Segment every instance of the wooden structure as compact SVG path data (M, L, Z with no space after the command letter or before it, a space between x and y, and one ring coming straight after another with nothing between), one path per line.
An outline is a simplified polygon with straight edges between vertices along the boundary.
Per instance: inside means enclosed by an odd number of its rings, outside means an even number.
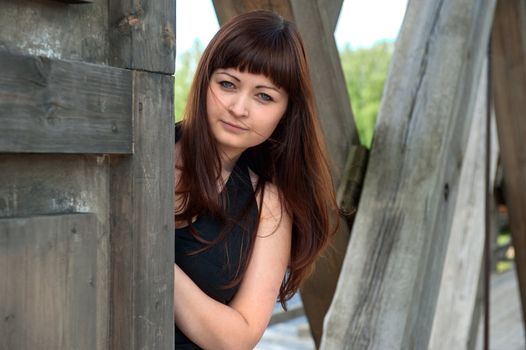
M0 269L2 276L0 291L0 349L170 349L173 345L173 110L173 78L175 55L175 0L141 1L20 1L0 1L0 182Z
M175 0L103 1L0 0L0 229L0 270L5 277L0 292L0 349L58 349L170 349L173 342L173 248L173 77L175 50ZM410 2L396 47L370 155L359 145L333 34L343 0L213 0L220 23L241 12L265 7L295 21L304 39L311 64L318 109L334 163L334 175L341 204L349 209L358 207L359 187L364 186L356 219L344 223L333 244L334 251L321 259L313 276L301 290L314 341L323 349L474 349L481 312L483 179L483 168L488 165L493 178L499 147L504 169L524 318L526 314L526 163L524 150L526 95L526 4L520 0L451 0ZM486 94L493 93L499 144L491 148L490 164L485 163L481 145L487 136L483 121L488 112ZM486 65L492 73L490 83L486 78ZM486 54L492 36L491 56Z

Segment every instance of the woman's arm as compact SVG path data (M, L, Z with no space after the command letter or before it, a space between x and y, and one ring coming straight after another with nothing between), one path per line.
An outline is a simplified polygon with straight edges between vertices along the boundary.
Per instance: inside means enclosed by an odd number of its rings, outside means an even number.
M271 185L266 185L261 211L261 218L258 228L254 249L243 280L236 295L229 305L225 305L209 297L175 264L174 269L174 315L176 324L190 339L201 347L207 349L252 349L260 339L270 319L289 260L291 245L291 235L292 221L286 210L282 209L277 189Z

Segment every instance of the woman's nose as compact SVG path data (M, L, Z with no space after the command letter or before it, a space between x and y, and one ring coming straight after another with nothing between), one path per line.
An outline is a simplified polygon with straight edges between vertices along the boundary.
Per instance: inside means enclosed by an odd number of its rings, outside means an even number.
M231 103L228 108L229 112L233 114L236 117L244 117L248 116L248 114L247 97L243 96L238 96L232 100Z

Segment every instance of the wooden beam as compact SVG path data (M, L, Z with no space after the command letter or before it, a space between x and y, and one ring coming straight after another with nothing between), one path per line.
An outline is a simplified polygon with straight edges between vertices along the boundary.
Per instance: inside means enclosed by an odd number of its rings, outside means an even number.
M131 0L111 0L109 6L110 65L118 67L172 75L175 69L175 23L176 15L175 0L145 0L141 1Z
M96 215L89 213L6 218L0 218L0 273L2 277L2 288L0 288L0 315L3 323L0 329L0 349L55 349L59 350L74 349L84 350L99 349L97 336L104 336L97 333L97 294L96 290L97 270L97 237L101 234Z
M497 5L492 40L492 64L493 90L497 121L497 125L503 165L506 196L509 213L510 225L515 253L516 269L519 283L522 306L523 318L526 322L526 156L526 148L524 144L526 133L526 120L525 116L526 106L526 2L517 0L499 0Z
M3 122L0 131L0 152L31 153L132 153L132 121L131 117L132 85L131 73L125 70L106 66L34 56L29 56L0 51L0 116Z
M320 11L324 17L324 21L327 25L327 29L329 33L334 33L337 25L343 2L343 0L318 0L318 4Z
M36 56L44 56L49 58L73 60L105 65L108 64L108 1L95 1L89 4L81 5L68 5L57 1L27 0L17 0L15 1L0 1L0 50L14 52Z
M325 322L321 349L426 349L429 343L447 245L459 188L459 176L465 154L466 141L483 61L486 52L494 6L494 0L446 0L435 2L410 2L395 49L380 111L359 209L354 225L337 289Z
M479 281L483 274L484 238L485 194L485 162L487 102L487 61L482 72L464 160L462 166L459 183L459 193L457 201L458 210L454 213L437 303L436 311L428 349L474 349L480 318L480 303L478 299L481 285ZM492 142L490 168L490 183L494 183L498 156L498 145L495 122L493 126L491 138Z
M110 161L110 191L111 195L112 275L112 349L118 350L137 349L168 349L173 347L173 293L174 223L173 219L174 201L174 163L173 142L174 138L173 117L173 77L145 72L133 71L134 83L133 114L135 137L135 149L133 157L113 156Z

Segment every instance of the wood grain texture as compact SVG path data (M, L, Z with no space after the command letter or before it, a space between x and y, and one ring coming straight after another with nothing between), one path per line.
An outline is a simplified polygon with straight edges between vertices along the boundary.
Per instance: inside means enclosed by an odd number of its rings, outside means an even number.
M107 31L108 25L108 1L95 1L89 4L79 5L69 5L55 1L15 0L17 1L0 1L0 49L28 55L42 56L51 58L81 61L98 64L108 64L109 43Z
M486 51L495 1L455 0L444 0L435 2L410 2L395 49L380 111L361 200L335 296L325 320L321 349L426 349L429 343L447 245L458 193L460 172L465 154L465 147L483 60Z
M2 121L0 132L0 152L28 153L132 153L131 94L131 73L127 70L99 65L15 54L0 50L0 114Z
M111 224L112 246L112 298L113 302L112 335L112 349L168 349L173 347L173 301L174 227L173 216L174 194L173 184L174 174L174 165L173 143L174 138L173 119L173 77L151 73L134 71L134 139L135 149L133 157L115 156L111 157L111 204L112 220Z
M110 219L109 210L109 157L105 156L83 155L47 155L25 154L0 154L0 217L26 217L44 215L61 215L65 213L88 212L96 215L98 228L96 232L97 251L96 268L94 284L96 289L96 305L91 311L97 318L96 322L97 332L95 349L101 350L106 349L109 341L109 290L110 286L109 265L109 223Z
M113 0L108 2L109 10L109 24L110 54L109 63L114 66L123 68L140 70L172 75L175 69L175 21L176 17L175 0L145 0L141 1L131 0Z
M0 219L0 271L2 278L2 286L0 290L0 315L3 323L0 329L0 348L25 350L34 349L49 349L66 350L73 349L86 350L97 349L96 314L97 295L96 291L97 239L99 226L95 214L68 214L64 215L6 218Z
M475 108L471 124L470 133L459 181L459 192L457 202L458 209L454 214L449 241L447 249L429 346L432 350L447 349L474 349L477 335L471 332L478 329L480 318L478 294L480 285L479 280L483 273L484 240L485 190L485 158L487 94L487 63L485 63L480 80ZM490 173L491 173L490 183L494 183L498 156L498 142L496 138L496 127L493 119Z
M523 319L526 320L526 148L524 142L526 134L526 120L525 116L526 106L526 2L517 0L499 0L495 17L492 42L492 69L494 85L493 93L497 119L497 124L503 164L507 203L509 210L510 227L512 235L512 241L515 248L515 257L522 304Z

